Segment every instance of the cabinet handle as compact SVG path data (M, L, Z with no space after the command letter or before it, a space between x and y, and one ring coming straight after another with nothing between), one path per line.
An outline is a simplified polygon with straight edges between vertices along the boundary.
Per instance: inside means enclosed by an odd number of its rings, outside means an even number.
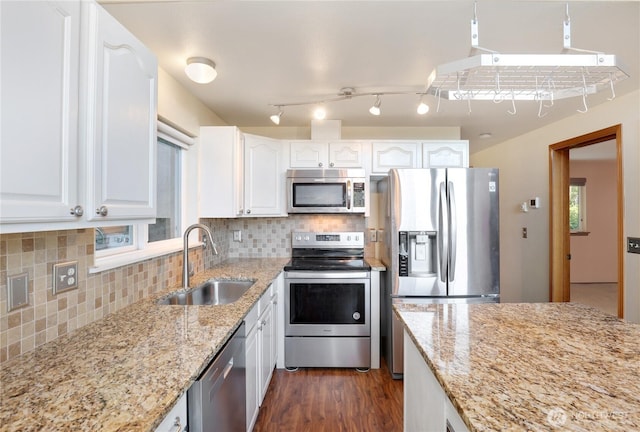
M84 212L82 206L78 205L76 206L70 210L70 214L78 217L84 216L83 215Z
M319 162L318 165L319 167L323 167L323 163L321 162Z
M330 164L330 167L334 167L334 163L332 161Z
M174 423L172 426L172 430L169 431L171 432L181 432L183 431L183 427L181 424L181 420L179 416L177 416L174 421Z
M251 214L251 210L249 209L247 209L246 212L247 214Z
M108 208L106 206L102 206L96 209L96 214L97 214L101 216L107 216L108 212Z
M266 326L267 322L266 324L266 320L263 320L261 324L263 325L261 326Z

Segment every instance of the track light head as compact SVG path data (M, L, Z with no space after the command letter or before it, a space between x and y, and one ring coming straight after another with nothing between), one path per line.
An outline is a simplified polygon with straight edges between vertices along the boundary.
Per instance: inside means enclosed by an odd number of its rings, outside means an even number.
M278 125L280 124L280 120L283 113L282 107L277 107L279 108L279 112L276 114L270 116L271 121L275 124Z
M423 96L421 96L420 99L420 101L417 107L417 113L420 115L424 115L428 113L429 111L429 107L423 100Z
M381 100L379 95L376 95L376 100L374 104L369 110L369 111L372 115L379 116L381 113L380 104L381 106Z

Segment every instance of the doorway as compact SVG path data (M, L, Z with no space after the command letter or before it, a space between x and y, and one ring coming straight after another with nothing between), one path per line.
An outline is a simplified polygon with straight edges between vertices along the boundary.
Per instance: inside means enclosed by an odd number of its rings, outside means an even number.
M623 256L624 246L622 217L623 213L623 188L621 142L621 124L557 143L549 146L550 182L550 302L566 302L571 300L571 275L570 271L571 249L571 240L569 222L569 192L571 183L570 168L570 150L589 146L612 140L615 144L616 186L617 190L615 204L617 208L616 226L614 230L616 236L617 266L617 315L622 319L624 310L623 297L624 290L623 283Z

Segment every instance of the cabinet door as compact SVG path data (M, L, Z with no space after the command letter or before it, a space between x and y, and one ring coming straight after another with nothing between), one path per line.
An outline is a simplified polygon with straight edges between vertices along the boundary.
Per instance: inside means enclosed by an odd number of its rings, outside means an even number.
M324 168L328 167L328 144L325 142L303 141L292 141L290 144L290 168Z
M423 168L437 168L458 167L467 168L469 165L469 154L468 141L461 140L459 141L451 140L453 141L435 141L423 142L423 159L422 164Z
M199 147L199 217L220 218L234 218L240 216L244 213L243 181L243 174L244 168L242 164L244 144L244 137L237 127L229 126L205 127L200 128Z
M151 219L155 217L156 207L156 138L157 62L155 56L119 23L98 5L87 3L90 41L88 59L88 77L89 87L87 104L89 115L87 132L88 154L88 202L94 206L88 212L89 219L107 220L114 219ZM97 213L95 209L107 207L106 215Z
M416 142L372 142L372 165L371 174L388 174L389 169L394 168L418 168L420 163L420 145Z
M186 430L187 422L187 395L185 392L177 402L175 406L171 410L165 417L161 423L155 430L155 432L182 432Z
M78 123L79 83L78 79L80 40L80 2L32 1L2 1L0 5L1 82L0 153L0 223L73 221L77 219L69 210L79 204L77 191Z
M274 323L272 306L271 302L267 308L266 308L259 321L260 357L260 385L259 400L261 405L268 388L269 383L271 379L274 367L273 358L273 352L274 332L273 327Z
M247 335L245 343L246 364L246 400L247 432L252 430L258 415L259 407L259 369L258 332L257 328L259 324L251 329Z
M331 142L329 145L329 166L337 168L363 168L363 156L362 143L358 142Z
M281 142L277 140L246 134L244 148L244 210L245 216L277 216L286 215L284 194L285 190L285 177L283 149Z

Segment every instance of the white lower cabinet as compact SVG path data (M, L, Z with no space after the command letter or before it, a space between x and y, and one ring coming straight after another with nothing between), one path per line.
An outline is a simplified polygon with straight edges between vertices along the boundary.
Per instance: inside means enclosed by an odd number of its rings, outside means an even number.
M161 423L155 430L155 432L180 432L187 431L187 395L185 392L180 398L176 404L166 416Z
M277 312L277 284L273 283L245 318L245 324L248 329L246 340L246 399L247 430L251 431L254 426L263 400L269 385L275 367L277 355L276 341L277 329L275 316Z
M405 331L404 341L404 431L463 432L468 432L468 429L423 358L409 335Z

